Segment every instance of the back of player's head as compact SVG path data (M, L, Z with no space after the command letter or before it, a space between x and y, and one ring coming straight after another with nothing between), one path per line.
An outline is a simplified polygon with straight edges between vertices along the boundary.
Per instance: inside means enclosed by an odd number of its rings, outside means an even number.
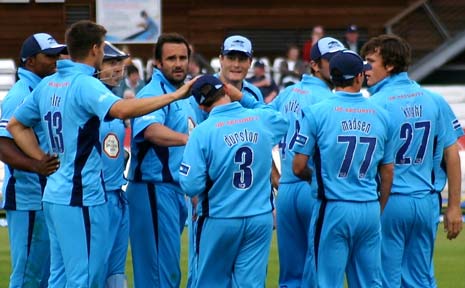
M361 49L361 55L365 57L370 54L379 53L383 61L384 66L390 65L393 67L392 74L396 74L407 71L411 61L411 49L409 44L405 40L398 36L391 34L386 34L371 38Z
M322 58L327 60L329 61L336 53L345 49L344 45L338 40L334 38L330 37L325 37L320 39L312 46L311 51L311 59L316 62L320 61Z
M247 38L243 36L239 35L232 35L234 36L230 36L225 39L221 48L221 55L227 55L231 53L235 53L239 52L245 54L247 57L251 58L253 54L252 45L251 41Z
M203 105L209 107L220 98L225 95L224 84L216 77L212 75L206 75L200 76L193 85L191 91L196 101L199 105Z
M364 64L363 59L359 55L352 51L348 50L345 50L338 53L332 57L329 64L330 70L331 79L333 83L336 87L342 87L353 86L354 80L359 74L371 69L370 64Z
M162 53L164 44L166 43L185 44L187 48L188 52L188 56L190 59L191 51L188 41L181 35L177 33L164 33L159 36L157 42L155 46L155 51L154 55L155 59L156 60L161 62L162 58Z
M70 56L73 60L85 58L94 45L101 45L104 40L107 31L103 26L88 20L81 20L71 25L69 29L66 31L65 38L68 50Z

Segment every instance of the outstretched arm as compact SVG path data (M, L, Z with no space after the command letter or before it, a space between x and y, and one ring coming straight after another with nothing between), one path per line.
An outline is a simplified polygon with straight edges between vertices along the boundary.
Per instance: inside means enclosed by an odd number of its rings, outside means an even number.
M167 94L156 97L150 97L138 99L123 99L116 102L112 105L109 111L109 115L114 118L124 119L138 117L159 109L177 100L183 99L190 95L190 90L193 84L198 77L196 77L185 84L175 91Z

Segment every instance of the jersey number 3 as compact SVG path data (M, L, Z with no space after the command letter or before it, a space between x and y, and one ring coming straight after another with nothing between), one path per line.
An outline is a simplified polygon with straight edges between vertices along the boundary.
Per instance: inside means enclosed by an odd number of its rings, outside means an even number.
M244 190L249 188L253 182L253 172L250 166L252 165L253 161L253 150L249 147L240 147L237 151L234 157L234 163L239 166L239 171L233 172L233 186L238 189Z
M60 111L53 112L53 114L50 110L44 117L44 119L47 123L48 131L53 153L63 153L64 149L63 142L62 127L63 129L62 122L62 116Z

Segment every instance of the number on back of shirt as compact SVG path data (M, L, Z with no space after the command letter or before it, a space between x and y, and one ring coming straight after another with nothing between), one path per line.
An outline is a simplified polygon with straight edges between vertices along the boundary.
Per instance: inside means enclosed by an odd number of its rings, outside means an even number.
M337 137L338 144L343 144L347 143L347 147L345 153L338 175L338 177L342 178L346 178L348 176L350 167L353 165L353 160L355 152L360 153L363 146L367 146L366 147L364 158L360 166L358 173L358 178L365 178L367 172L369 168L372 161L373 156L377 141L375 137L359 137L357 142L357 136L343 136L341 135Z
M395 159L395 163L401 165L408 165L412 164L412 156L415 156L413 164L422 164L425 154L429 140L431 124L430 121L421 121L413 123L406 123L402 124L400 131L400 139L405 141L397 152ZM410 155L415 152L410 148L415 137L421 137L421 142L419 146L416 151L415 155Z
M247 189L252 185L253 181L253 172L251 166L253 163L253 150L249 147L245 146L238 149L234 157L234 163L238 166L239 170L233 173L233 186L238 189L242 190Z
M63 153L64 149L63 142L62 127L63 129L62 122L62 116L60 111L56 111L52 113L50 110L44 117L44 119L47 123L48 133L53 153Z
M283 161L286 157L286 150L291 151L295 145L296 142L298 138L300 130L300 124L298 120L296 120L295 123L295 127L293 135L289 142L288 148L287 145L286 140L287 136L287 132L284 136L280 142L279 142L278 146L281 150L281 158Z

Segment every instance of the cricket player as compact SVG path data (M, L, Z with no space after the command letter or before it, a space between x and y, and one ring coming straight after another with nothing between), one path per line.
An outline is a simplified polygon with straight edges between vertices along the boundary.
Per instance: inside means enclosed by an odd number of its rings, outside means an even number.
M102 160L104 187L107 194L109 211L111 224L107 245L111 247L106 265L106 288L120 288L127 287L127 282L125 274L125 268L128 248L129 236L129 215L127 199L122 187L127 182L124 177L125 163L125 152L123 147L126 129L124 120L120 119L114 119L110 121L105 121L100 123L100 140L102 148ZM130 56L118 49L109 42L105 42L104 51L104 56L100 71L98 71L99 78L102 82L110 91L119 85L124 76L124 68L123 60Z
M32 93L16 111L7 128L20 148L29 156L36 159L42 159L46 153L39 147L35 136L30 128L40 123L47 136L47 147L50 152L58 155L61 164L59 169L48 178L43 197L44 212L49 233L51 252L51 262L49 287L103 287L105 280L105 264L108 254L107 240L109 236L110 222L106 196L103 185L102 172L101 145L99 139L99 130L100 122L112 118L129 118L145 114L186 96L194 80L188 83L176 92L161 96L142 99L122 99L114 95L97 79L93 77L95 70L100 68L104 55L104 39L106 32L105 27L86 20L75 22L66 32L66 43L71 60L61 60L57 62L57 73L43 79Z
M310 231L314 240L310 254L316 265L316 276L304 287L343 287L345 272L349 287L381 287L380 271L381 267L380 250L381 241L380 224L380 215L387 201L392 181L393 161L392 148L389 143L390 135L389 119L383 109L372 103L360 93L364 78L364 71L369 68L363 64L361 57L349 50L345 50L332 57L330 64L331 78L336 88L335 96L329 99L302 110L302 125L294 147L295 155L293 165L294 173L302 179L310 181L312 171L307 165L309 157L314 157L319 202L316 206L318 212L314 213L316 224ZM378 185L376 179L379 172L380 178L380 196L378 196Z
M307 261L308 234L313 205L316 200L317 185L314 178L312 184L297 177L292 170L292 164L294 157L293 148L300 130L301 109L329 98L333 95L331 91L332 85L329 73L329 61L332 56L345 49L342 43L332 37L326 37L319 40L312 48L312 59L310 63L314 75L304 74L301 81L286 88L269 105L283 114L288 120L290 124L290 128L279 144L281 160L281 176L279 182L278 196L276 200L278 248L280 267L280 287L302 287L302 279L306 264L311 265L311 261ZM310 161L311 166L314 161Z
M443 156L449 184L449 204L444 220L448 238L453 239L458 235L462 227L462 218L460 206L460 192L461 180L460 161L456 142L457 135L443 108L447 105L443 98L424 89L408 77L407 71L410 60L410 47L406 41L396 35L383 35L370 39L362 49L362 54L372 67L366 74L372 101L381 106L389 113L390 121L396 128L393 135L395 159L394 177L391 196L382 217L382 243L383 287L429 287L433 285L430 275L435 236L437 227L434 220L438 207L437 200L433 202L431 194L435 192L433 175L435 149L441 149Z
M181 236L187 217L187 209L184 195L178 183L179 179L178 172L186 142L188 138L189 127L196 123L196 114L190 100L184 99L166 106L147 115L134 119L132 124L131 159L130 169L128 177L130 181L127 189L130 212L130 236L134 273L135 287L179 287L181 278L180 262L181 244ZM190 55L189 44L180 34L162 34L158 39L155 51L156 68L151 80L137 95L138 100L153 95L162 95L174 91L183 85L187 72L188 62Z
M272 147L277 144L287 130L287 122L279 113L269 109L245 109L239 103L231 101L223 83L214 76L206 75L200 78L191 91L202 109L209 113L209 117L194 129L186 146L179 174L180 185L185 193L192 197L198 195L199 201L197 208L198 215L197 238L198 268L194 287L264 287L272 232L272 205L270 196L271 156Z
M60 54L66 52L66 46L58 43L51 35L44 33L37 33L27 38L21 47L20 60L20 66L18 70L19 81L12 87L2 103L2 119L0 123L0 159L7 164L5 168L5 179L3 187L3 207L6 211L10 244L12 271L10 278L10 287L21 287L25 285L31 285L37 287L47 287L50 265L50 257L49 238L42 207L42 196L46 181L46 176L58 168L58 160L46 156L49 160L53 161L50 171L43 171L41 165L51 162L43 161L38 161L23 154L14 143L11 135L5 128L16 109L44 77L56 72L56 62ZM44 130L38 125L33 128L35 134L44 149L46 144Z

